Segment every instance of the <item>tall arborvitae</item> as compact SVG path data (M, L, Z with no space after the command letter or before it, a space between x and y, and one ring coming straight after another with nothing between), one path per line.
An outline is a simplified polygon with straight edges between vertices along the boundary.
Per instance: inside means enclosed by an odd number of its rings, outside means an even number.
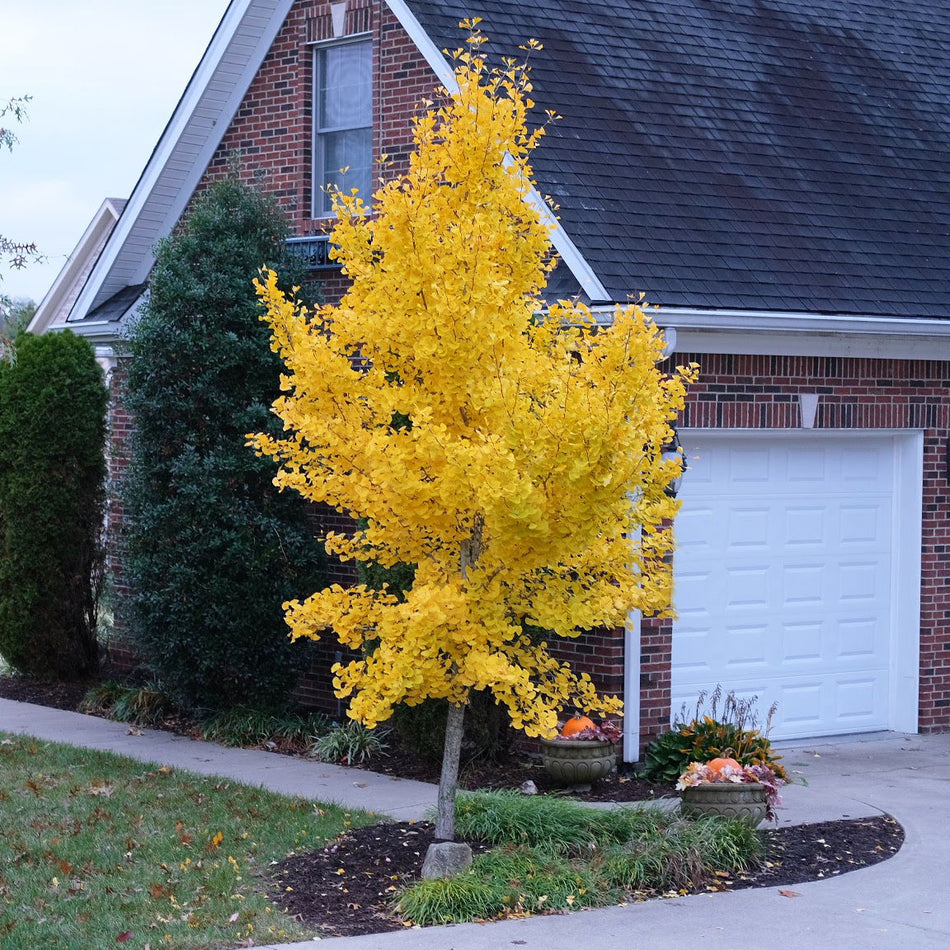
M91 346L83 339L68 331L37 337L21 332L5 360L0 360L0 654L16 671L40 677L69 680L89 677L98 671L97 611L102 575L101 535L104 499L104 447L107 392Z

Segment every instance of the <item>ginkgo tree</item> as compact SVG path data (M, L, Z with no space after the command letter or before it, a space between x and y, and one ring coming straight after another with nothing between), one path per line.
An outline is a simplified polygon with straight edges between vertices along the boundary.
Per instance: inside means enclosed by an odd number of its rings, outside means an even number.
M409 169L374 193L372 216L356 194L336 194L332 245L351 286L339 303L310 311L282 294L271 271L257 283L276 350L284 360L283 395L273 406L284 425L283 437L253 436L255 449L280 461L277 483L360 520L354 535L328 534L327 550L347 560L416 564L413 584L402 598L364 586L327 588L285 606L292 637L315 637L329 629L360 658L334 667L336 694L350 698L348 715L370 726L389 719L395 705L442 697L449 702L436 837L451 841L464 708L474 691L488 688L509 713L512 724L532 736L551 736L562 708L616 714L620 700L598 694L591 679L552 656L548 641L602 626L623 626L632 611L665 612L670 604L671 522L678 505L665 491L681 465L661 454L695 368L661 372L663 337L640 305L621 306L602 327L583 303L542 300L552 262L549 229L532 197L531 155L545 129L529 127L531 81L525 64L487 65L481 34L472 28L467 48L456 52L455 90L444 90L416 121Z

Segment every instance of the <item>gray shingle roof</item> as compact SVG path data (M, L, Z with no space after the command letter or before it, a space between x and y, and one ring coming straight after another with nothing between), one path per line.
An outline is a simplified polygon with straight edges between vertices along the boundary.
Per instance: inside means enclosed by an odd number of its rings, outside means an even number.
M668 306L895 316L950 317L950 4L926 0L421 0L406 0L421 25L441 48L462 45L461 18L481 15L492 53L510 54L531 37L546 47L532 56L537 105L562 114L534 158L540 189L559 202L561 222L615 301L644 290L650 301Z

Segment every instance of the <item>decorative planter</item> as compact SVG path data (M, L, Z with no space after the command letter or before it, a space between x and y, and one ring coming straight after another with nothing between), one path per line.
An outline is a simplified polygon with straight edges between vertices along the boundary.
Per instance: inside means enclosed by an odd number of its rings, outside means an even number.
M689 818L713 816L739 819L746 822L753 828L757 827L766 816L766 787L760 783L713 782L687 787L682 792L681 813Z
M612 742L597 740L582 740L566 739L550 740L541 738L543 765L548 772L561 783L567 785L585 785L604 777L616 766L616 747Z

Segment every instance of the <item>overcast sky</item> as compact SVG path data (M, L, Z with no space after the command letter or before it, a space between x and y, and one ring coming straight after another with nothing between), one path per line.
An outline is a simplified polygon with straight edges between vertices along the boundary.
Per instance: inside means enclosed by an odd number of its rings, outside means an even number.
M0 103L19 95L32 95L27 123L14 129L19 139L12 152L0 152L0 234L12 239L35 241L49 261L20 271L3 271L0 292L40 301L105 197L128 197L227 6L227 0L45 0L0 0ZM9 127L9 115L0 124Z

